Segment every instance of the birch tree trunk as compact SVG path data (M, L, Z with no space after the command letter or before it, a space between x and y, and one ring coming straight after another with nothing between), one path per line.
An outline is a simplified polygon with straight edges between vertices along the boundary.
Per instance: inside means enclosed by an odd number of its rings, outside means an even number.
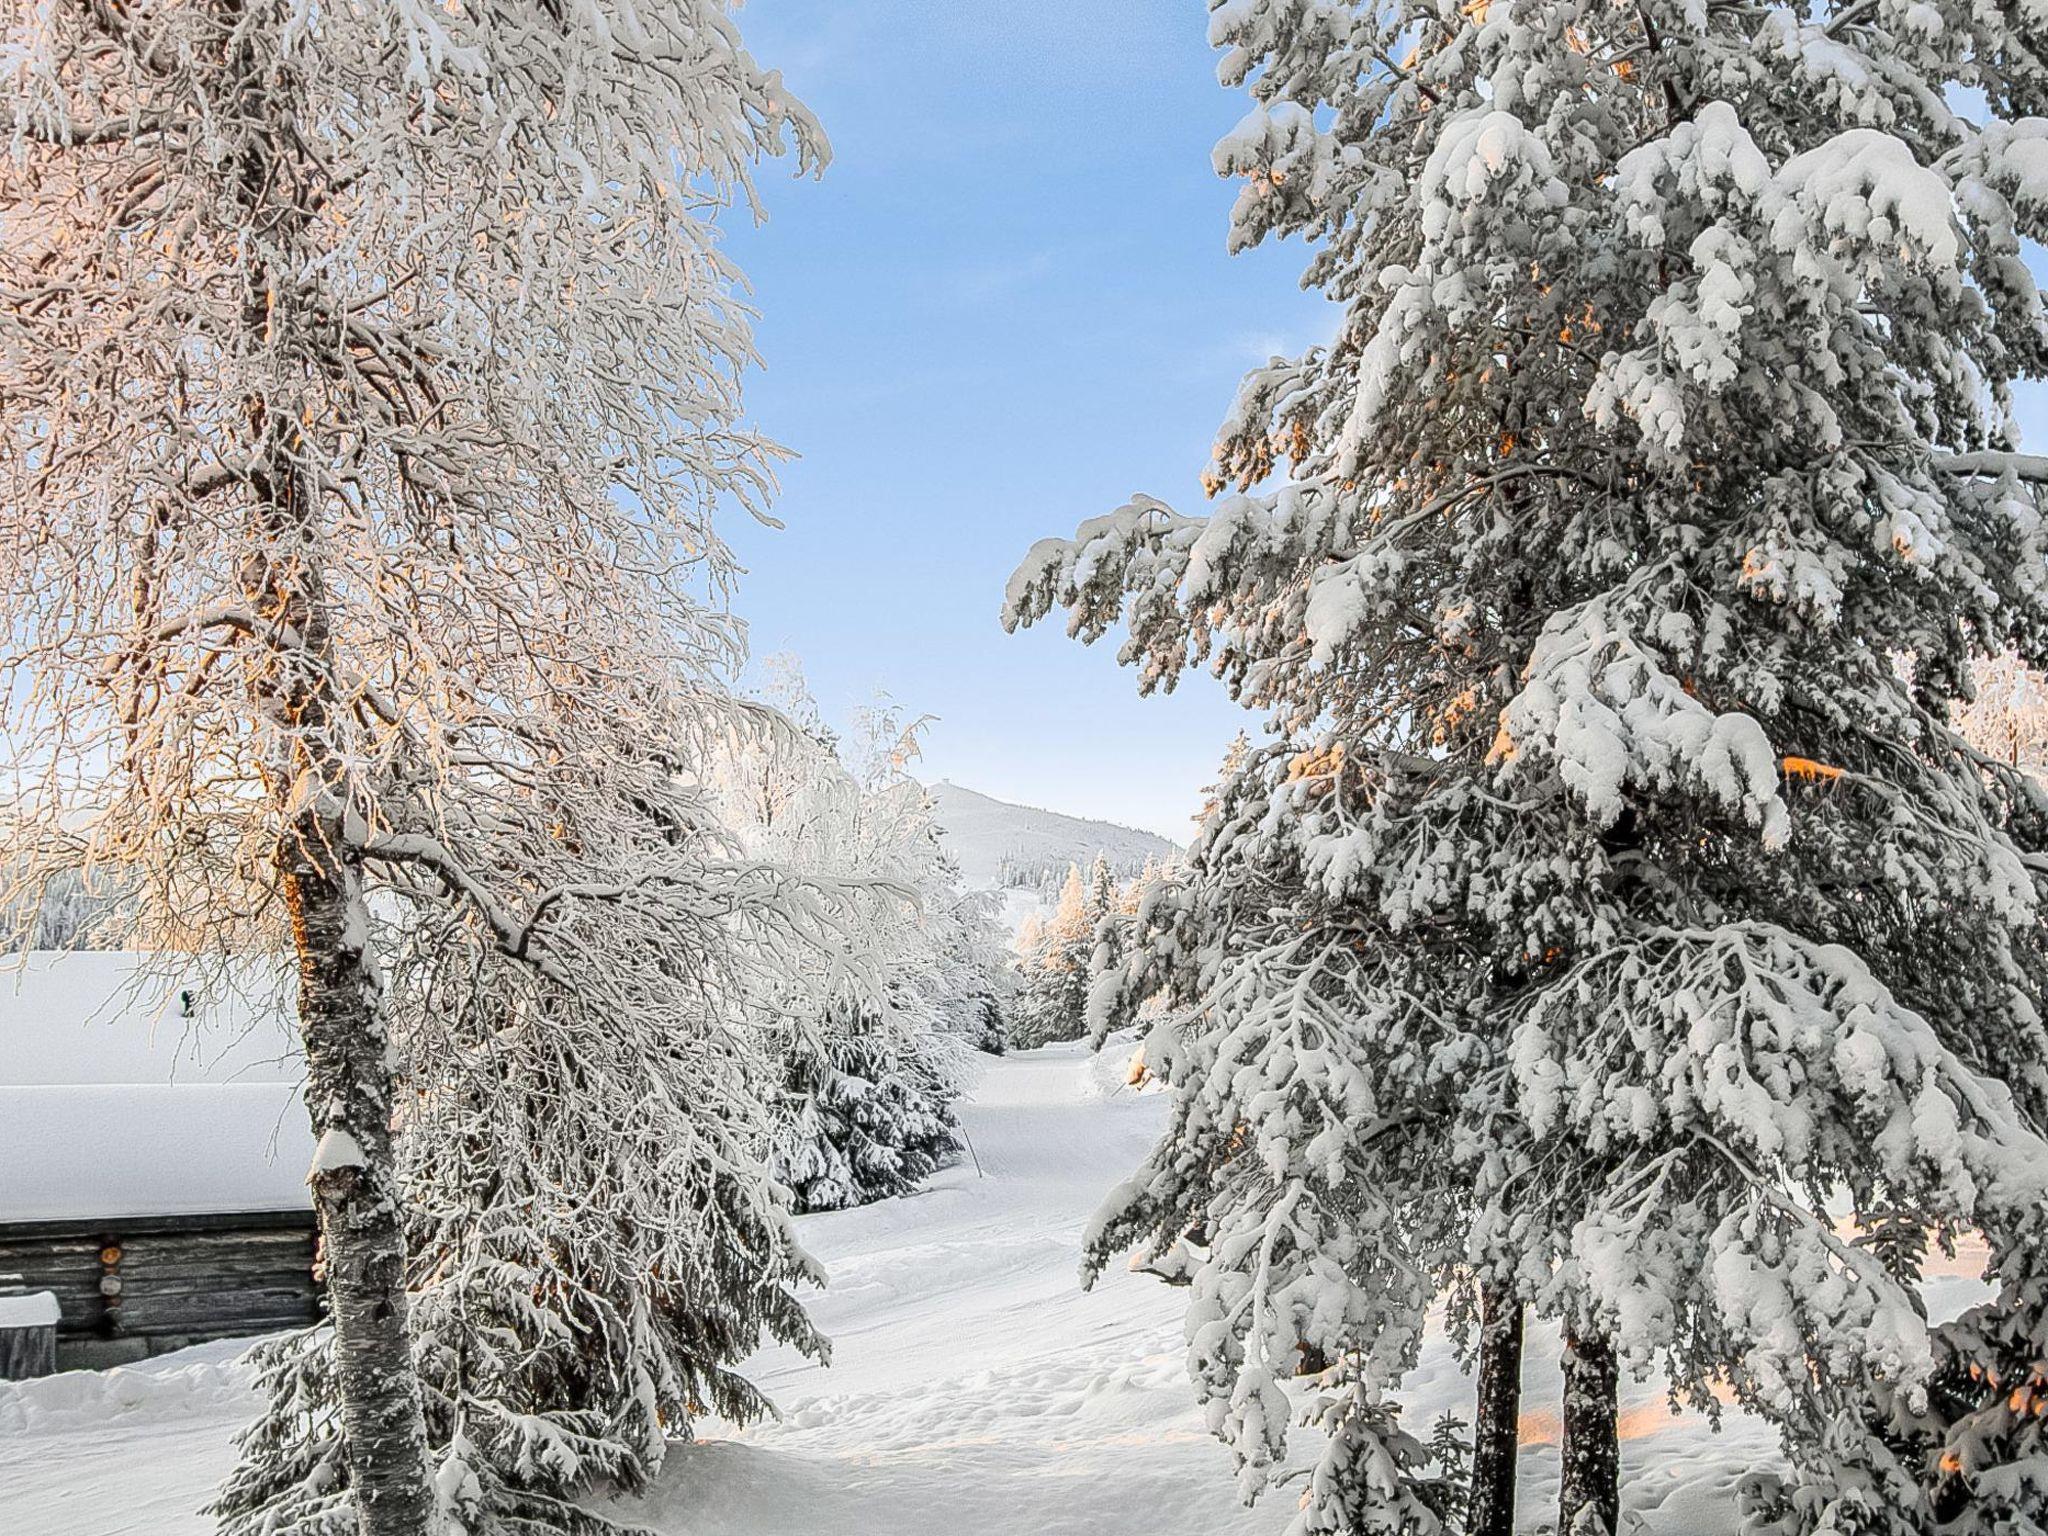
M427 1477L424 1424L408 1339L401 1208L390 1127L390 1077L373 973L364 950L360 875L349 859L338 855L326 817L299 816L279 852L298 952L301 1026L308 1065L309 1097L320 1147L310 1181L321 1225L347 1456L362 1536L420 1536L432 1527L433 1503Z
M392 1071L368 929L360 856L350 848L350 768L337 746L342 700L316 468L304 433L326 410L315 389L324 342L295 301L295 280L314 189L292 137L293 70L269 58L242 0L228 0L228 67L243 136L238 172L245 225L244 344L271 360L271 381L245 402L255 501L250 551L241 578L262 639L251 681L260 715L282 736L270 790L281 823L275 861L288 908L298 964L300 1025L307 1065L307 1102L318 1146L308 1180L320 1222L346 1450L361 1536L425 1536L434 1526L424 1420L408 1334L402 1206L391 1127Z
M1564 1360L1559 1536L1614 1536L1619 1518L1618 1365L1611 1342L1604 1336L1590 1333L1567 1338Z
M1515 1517L1525 1308L1509 1287L1491 1283L1481 1289L1481 1335L1471 1477L1472 1499L1468 1536L1513 1536Z
M336 669L314 507L287 452L268 452L264 502L270 556L258 586L280 631L297 639L277 644L258 687L265 710L293 727L287 768L274 785L284 826L276 854L298 956L300 1024L307 1064L307 1100L318 1145L309 1181L320 1222L347 1457L362 1536L424 1536L432 1527L434 1507L427 1474L425 1426L408 1336L402 1208L392 1133L392 1072L373 957L367 952L368 924L359 859L345 841L345 778L332 746ZM253 420L274 449L294 418L256 409Z

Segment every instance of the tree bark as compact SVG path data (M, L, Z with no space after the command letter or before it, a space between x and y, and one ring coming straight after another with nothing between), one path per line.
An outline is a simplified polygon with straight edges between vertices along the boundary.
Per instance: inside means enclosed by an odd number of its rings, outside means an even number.
M421 1536L432 1528L434 1505L427 1474L424 1423L409 1342L400 1193L396 1185L386 1044L364 942L359 874L320 841L326 830L305 817L280 853L298 947L301 1026L307 1055L309 1102L321 1148L310 1180L321 1225L346 1452L362 1536Z
M229 24L225 64L245 135L237 168L245 226L240 237L248 277L243 320L250 343L268 355L271 374L245 401L255 504L252 553L240 574L245 596L262 620L250 692L281 740L269 788L281 823L274 855L295 938L309 1111L318 1147L308 1180L320 1221L345 1451L361 1536L429 1536L437 1524L421 1401L408 1330L402 1209L391 1126L393 1079L368 928L360 861L346 838L352 780L339 730L347 717L322 540L322 493L305 433L324 413L313 383L327 339L302 312L295 293L317 173L298 150L290 116L298 96L292 71L260 28L250 27L242 0L219 0Z
M1481 1334L1471 1473L1471 1508L1468 1536L1514 1536L1524 1328L1524 1306L1510 1286L1487 1283L1481 1291Z
M257 687L267 715L288 725L286 759L274 788L283 825L276 855L298 955L300 1024L307 1062L307 1100L317 1144L309 1181L320 1220L346 1453L362 1536L427 1536L434 1524L424 1421L407 1324L404 1236L392 1130L392 1075L358 858L345 838L349 779L334 736L338 672L313 499L293 459L297 418L253 405L252 426L269 447L259 481L267 539L264 560L249 576L284 638L274 639Z
M313 500L280 432L295 433L295 419L254 407L251 424L271 445L261 479L268 548L252 580L287 640L275 639L258 687L267 715L288 724L286 767L274 784L283 827L275 855L293 928L298 963L300 1024L307 1062L307 1101L317 1143L310 1184L321 1227L345 1446L361 1536L427 1536L435 1524L423 1413L408 1332L404 1233L392 1130L392 1070L368 928L361 868L345 837L349 778L334 737L338 673Z
M1618 1363L1611 1342L1603 1335L1588 1331L1567 1337L1564 1358L1559 1536L1614 1536L1619 1520Z

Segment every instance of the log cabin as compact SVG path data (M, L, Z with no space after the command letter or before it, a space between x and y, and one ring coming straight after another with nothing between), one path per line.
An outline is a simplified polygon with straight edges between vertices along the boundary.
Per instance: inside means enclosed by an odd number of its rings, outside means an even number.
M37 952L0 966L0 1293L50 1292L57 1298L56 1368L102 1368L212 1339L264 1333L314 1322L321 1315L322 1289L316 1277L316 1225L303 1179L312 1154L283 971L267 964L198 973L137 953Z

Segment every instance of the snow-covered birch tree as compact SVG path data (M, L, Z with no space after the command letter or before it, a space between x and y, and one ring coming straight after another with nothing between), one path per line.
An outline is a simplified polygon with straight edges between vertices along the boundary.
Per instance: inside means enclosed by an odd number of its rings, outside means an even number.
M700 741L739 640L721 605L732 566L708 519L718 495L760 508L774 450L740 423L737 381L752 346L709 216L749 188L757 158L792 146L805 167L824 153L815 125L743 48L722 1L316 5L300 0L15 1L5 9L8 145L0 166L0 644L9 813L36 857L133 879L148 944L217 950L288 940L296 948L345 1466L362 1531L419 1533L435 1518L419 1394L409 1355L389 1008L371 936L382 890L417 922L459 925L562 998L623 1000L642 970L599 978L577 968L590 907L696 911L706 894L663 844L624 836L653 817L651 760L620 743ZM644 854L592 881L578 851L628 843Z
M2048 1171L2038 791L1956 725L1975 659L2048 660L2048 552L2037 494L2048 465L2018 452L2010 385L2048 363L2043 303L2021 251L2048 231L2042 22L2030 12L1871 0L1841 7L1487 0L1461 6L1214 0L1210 35L1254 107L1216 149L1217 170L1241 179L1232 245L1295 234L1317 245L1306 279L1343 305L1335 340L1251 373L1219 433L1206 518L1143 497L1031 552L1007 593L1011 624L1064 608L1084 640L1128 623L1122 657L1151 689L1206 661L1276 732L1226 784L1178 884L1150 904L1129 976L1177 1002L1155 1052L1180 1094L1170 1138L1112 1204L1092 1250L1204 1236L1189 1326L1194 1377L1257 1490L1280 1455L1288 1403L1274 1385L1302 1343L1329 1365L1310 1411L1333 1430L1298 1523L1303 1531L1431 1529L1412 1497L1415 1446L1389 1430L1383 1399L1410 1358L1429 1296L1466 1273L1560 1318L1573 1342L1585 1475L1565 1478L1565 1529L1611 1523L1614 1370L1663 1368L1681 1397L1709 1408L1716 1380L1785 1426L1793 1458L1822 1463L1842 1441L1826 1432L1877 1384L1919 1401L1937 1356L1912 1275L1841 1232L1843 1220L1986 1233L2001 1274L2039 1274Z
M1956 726L1971 746L2042 782L2048 770L2048 680L2023 665L2012 652L1980 659L1973 672L1972 697L1957 711Z

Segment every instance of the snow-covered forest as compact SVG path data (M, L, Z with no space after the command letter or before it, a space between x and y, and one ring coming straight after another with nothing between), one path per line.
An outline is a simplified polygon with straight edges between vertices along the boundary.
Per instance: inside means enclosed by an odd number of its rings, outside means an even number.
M1286 1532L1290 1536L2024 1536L2048 1532L2048 429L2048 9L1928 0L1229 0L992 12L791 0L3 0L8 98L0 186L0 1160L0 1529L49 1536L622 1536L626 1532Z

